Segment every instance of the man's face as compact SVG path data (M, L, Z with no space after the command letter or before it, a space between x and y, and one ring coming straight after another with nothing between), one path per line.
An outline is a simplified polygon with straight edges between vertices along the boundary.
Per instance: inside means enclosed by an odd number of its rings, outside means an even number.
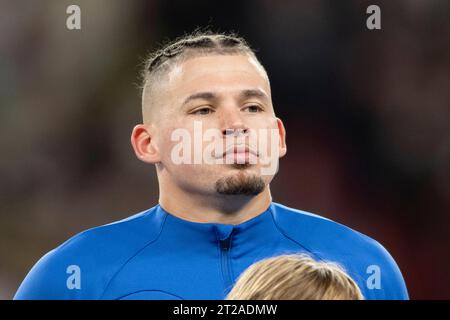
M160 168L171 181L180 187L191 192L256 195L272 180L278 165L278 157L284 156L284 129L280 120L275 117L271 99L270 85L266 73L251 56L243 55L212 55L195 57L176 65L156 88L157 93L154 97L157 114L155 143L160 154L161 163ZM261 139L265 139L265 145L260 143ZM273 140L274 131L276 135Z

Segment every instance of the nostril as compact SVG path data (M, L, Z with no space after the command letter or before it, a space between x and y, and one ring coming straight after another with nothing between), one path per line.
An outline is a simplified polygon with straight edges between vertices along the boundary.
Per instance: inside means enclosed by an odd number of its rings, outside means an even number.
M236 129L228 128L229 129L225 129L223 132L224 135L237 135L235 136L242 134L246 134L248 133L248 129L246 128L240 128Z
M234 133L235 130L230 128L229 129L225 129L223 133L225 135L235 134Z

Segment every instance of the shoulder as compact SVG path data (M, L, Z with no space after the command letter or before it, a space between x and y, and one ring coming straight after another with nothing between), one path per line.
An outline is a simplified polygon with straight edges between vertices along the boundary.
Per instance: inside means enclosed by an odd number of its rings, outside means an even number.
M337 222L316 214L288 207L277 203L272 203L272 212L275 224L284 235L295 241L300 241L303 246L312 251L318 251L332 247L335 250L341 250L345 252L353 252L357 248L363 248L367 249L367 247L378 249L379 245L376 241L365 235Z
M101 296L104 288L109 280L122 265L139 250L154 241L158 236L162 227L162 220L157 218L157 206L125 219L105 225L86 230L74 236L46 254L34 265L22 283L13 299L94 299Z
M383 275L380 287L384 286L384 291L368 291L361 288L365 292L365 296L377 293L379 297L387 299L392 298L407 298L408 296L402 275L395 261L388 251L377 241L368 236L339 223L316 214L287 207L281 204L273 203L271 208L275 224L283 235L297 243L319 259L340 263L359 284L366 287L371 274L378 272Z

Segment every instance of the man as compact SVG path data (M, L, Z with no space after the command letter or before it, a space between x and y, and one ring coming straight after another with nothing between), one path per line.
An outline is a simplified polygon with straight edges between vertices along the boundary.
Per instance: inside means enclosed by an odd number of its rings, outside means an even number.
M243 39L231 35L198 33L176 40L149 57L145 70L142 100L143 122L132 129L131 142L139 160L156 166L160 196L158 205L121 221L89 230L77 235L47 254L33 267L16 294L15 299L224 299L240 273L256 261L280 254L306 253L318 260L335 261L344 267L357 283L366 299L407 299L408 295L400 270L388 252L377 242L355 231L320 216L289 208L271 201L270 184L277 170L279 158L286 154L285 131L282 121L276 117L272 106L270 84L265 70Z

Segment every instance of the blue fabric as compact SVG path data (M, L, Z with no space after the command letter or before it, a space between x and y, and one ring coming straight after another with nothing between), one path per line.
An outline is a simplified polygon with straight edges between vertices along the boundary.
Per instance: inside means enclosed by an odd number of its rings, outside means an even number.
M78 234L42 257L31 270L17 291L14 299L224 299L239 275L251 264L261 259L281 254L294 253L306 253L318 260L334 261L340 264L358 284L366 299L408 299L408 293L400 271L390 254L376 241L343 225L317 215L273 203L266 211L250 220L238 225L190 222L176 217L167 212L159 205L121 221L91 229ZM79 286L74 287L67 284L69 277L68 266L79 266ZM379 286L373 286L373 270L379 270Z

